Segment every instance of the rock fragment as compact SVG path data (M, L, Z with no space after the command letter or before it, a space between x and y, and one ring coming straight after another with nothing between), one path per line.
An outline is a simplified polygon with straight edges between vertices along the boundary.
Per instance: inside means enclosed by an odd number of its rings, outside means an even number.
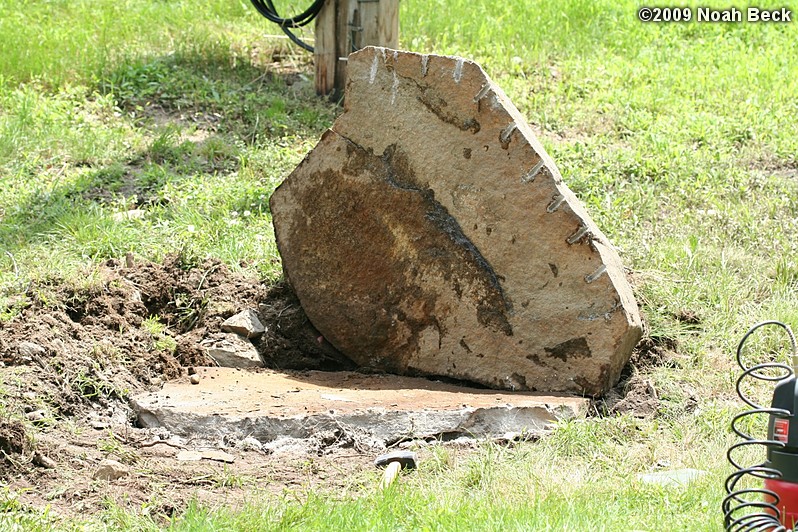
M46 410L40 409L29 412L25 414L26 419L34 423L39 423L45 420L47 416Z
M285 272L311 322L330 343L361 366L403 374L446 376L511 390L565 391L598 396L614 385L641 334L641 320L619 256L568 187L521 114L476 63L459 58L425 55L368 47L349 56L345 110L315 148L276 191L269 202Z
M100 462L98 469L94 473L92 478L96 480L101 480L112 481L127 476L130 472L128 467L115 460L106 459Z
M251 309L246 310L238 313L224 321L221 326L223 331L235 333L248 338L254 338L264 333L266 329L259 319L257 312Z
M41 356L45 354L46 352L45 348L38 344L33 342L27 341L23 341L18 344L17 349L19 354L22 358L33 359Z
M33 463L39 467L47 469L54 469L58 466L55 461L47 456L37 451L34 454L32 458Z
M203 459L222 462L227 463L232 463L235 461L235 457L230 454L220 450L206 450L201 453L202 460Z
M235 368L246 368L263 367L263 363L257 350L249 341L234 333L227 333L212 337L207 338L201 342L201 346L205 349L207 353L219 366Z

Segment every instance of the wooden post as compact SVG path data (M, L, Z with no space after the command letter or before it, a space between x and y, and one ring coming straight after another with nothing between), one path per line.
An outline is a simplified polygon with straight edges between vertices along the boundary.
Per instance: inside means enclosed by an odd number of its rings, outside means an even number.
M359 20L359 26L362 30L355 33L356 37L355 44L358 49L369 45L382 46L396 49L398 45L399 22L398 17L399 0L358 0L357 16Z
M399 0L380 0L378 3L377 26L377 39L375 43L368 42L367 44L371 44L397 49L399 45Z
M344 91L346 79L346 58L352 50L371 45L398 48L399 26L399 0L326 0L316 20L315 33L315 49L316 93L323 96L330 95L334 99L340 99Z
M335 27L337 6L338 0L327 0L322 7L316 19L315 30L314 56L315 68L315 83L317 95L327 95L334 89L335 69L337 61L335 42L336 31Z

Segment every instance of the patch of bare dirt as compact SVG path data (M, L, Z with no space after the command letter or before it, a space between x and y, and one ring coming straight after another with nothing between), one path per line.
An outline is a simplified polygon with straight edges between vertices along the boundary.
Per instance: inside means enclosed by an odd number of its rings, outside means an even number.
M298 299L291 289L283 282L269 289L267 296L259 308L261 317L264 323L272 324L258 341L257 346L267 367L277 369L344 370L355 369L356 365L337 351L311 324L302 308Z
M244 309L255 309L268 331L255 344L267 366L278 368L348 369L353 366L314 330L290 289L281 284L272 286L231 271L219 261L208 260L193 266L174 254L160 264L132 259L109 261L86 275L100 279L80 288L56 279L31 284L24 296L14 298L14 318L0 322L0 482L19 492L19 501L33 508L49 505L55 514L79 515L101 510L109 499L136 511L151 507L152 514L166 519L195 498L209 504L241 502L244 494L259 490L279 492L287 487L312 485L321 482L334 489L352 480L324 480L325 474L308 475L308 452L274 454L259 445L241 446L241 442L218 442L218 447L233 455L234 463L177 460L178 451L192 448L192 444L149 429L137 428L127 398L135 393L159 388L167 379L186 378L190 367L216 365L198 344L206 335L219 332L223 320ZM373 457L356 451L356 440L345 434L319 435L313 460L324 463L318 469L346 466L353 470L368 470ZM92 474L106 457L129 466L128 474L114 481L94 480Z
M655 415L659 407L659 399L657 391L652 380L641 375L636 374L625 382L621 390L624 395L611 406L610 412L616 414L629 414L635 417L639 417L643 418Z
M6 457L10 454L20 454L30 449L30 442L23 424L19 421L3 420L0 423L0 450Z
M640 418L646 418L656 416L660 408L660 400L655 381L650 375L652 369L658 367L674 367L678 356L678 345L675 339L667 337L653 336L646 336L637 345L629 361L623 370L619 382L602 398L597 401L596 410L602 414L627 414ZM689 311L684 311L684 321L693 320L695 315Z

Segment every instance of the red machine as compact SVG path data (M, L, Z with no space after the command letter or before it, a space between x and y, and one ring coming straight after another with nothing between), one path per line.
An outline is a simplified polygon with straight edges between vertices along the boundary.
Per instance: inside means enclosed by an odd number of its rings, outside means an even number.
M743 337L737 349L737 361L743 372L738 379L736 388L739 396L751 409L736 416L732 422L732 429L743 440L729 448L727 455L729 462L737 469L725 481L727 495L723 502L724 524L727 531L766 531L779 532L793 530L798 520L798 416L798 387L796 383L796 371L798 367L798 348L794 334L786 324L776 321L766 321L753 326ZM774 362L746 365L743 353L746 343L754 333L767 326L783 327L789 337L791 348L790 365ZM776 383L771 406L767 409L757 404L747 396L740 385L748 379L756 379ZM765 446L767 458L764 462L746 467L737 460L738 451L748 446ZM747 416L768 415L767 439L756 439L742 429L742 425L753 426ZM750 487L743 481L748 476L761 481L763 487Z

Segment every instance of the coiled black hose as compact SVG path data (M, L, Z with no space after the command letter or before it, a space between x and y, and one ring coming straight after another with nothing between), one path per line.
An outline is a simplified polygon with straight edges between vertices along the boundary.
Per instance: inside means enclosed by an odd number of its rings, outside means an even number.
M325 0L314 0L311 6L301 13L292 17L286 18L281 17L277 12L272 0L251 0L251 2L258 12L268 20L279 25L281 29L295 44L308 51L313 52L314 48L297 37L291 30L293 28L299 28L308 24L316 18L324 4Z
M735 459L736 451L745 447L759 445L766 448L785 447L786 443L770 439L756 439L740 428L740 422L747 417L762 414L781 417L792 416L791 412L778 408L768 408L758 405L743 392L741 385L744 380L750 378L777 383L795 377L794 368L782 363L768 362L747 366L743 358L743 350L751 335L764 326L778 326L785 330L790 340L793 357L798 352L795 337L788 325L778 321L765 321L755 325L742 337L737 349L737 363L743 371L737 381L736 388L738 396L750 409L734 417L731 426L733 431L743 440L731 446L727 453L727 459L736 470L724 481L727 494L722 503L722 510L724 514L724 526L727 531L784 532L789 530L780 523L779 498L776 493L765 488L738 488L737 484L745 477L753 477L757 479L780 479L783 473L769 466L767 461L748 466L743 465ZM753 509L752 513L743 513Z

